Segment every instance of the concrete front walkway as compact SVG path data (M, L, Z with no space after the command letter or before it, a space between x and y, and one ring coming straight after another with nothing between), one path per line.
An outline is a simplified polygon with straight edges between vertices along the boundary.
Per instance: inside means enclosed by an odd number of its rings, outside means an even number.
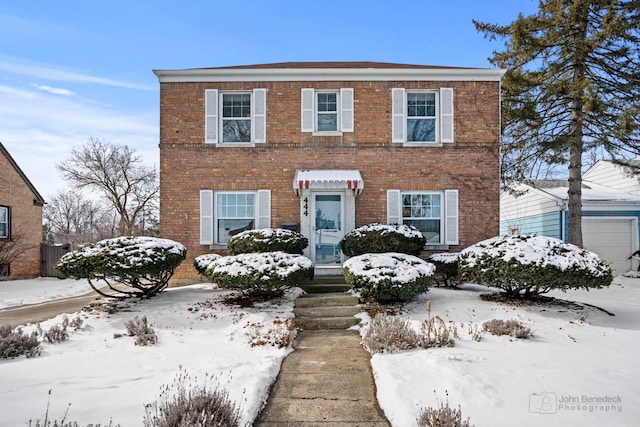
M360 337L354 330L301 330L294 343L295 351L284 360L278 378L271 391L268 402L254 426L259 427L280 427L289 426L314 427L362 427L391 426L376 401L376 389L370 363L370 355L360 345Z

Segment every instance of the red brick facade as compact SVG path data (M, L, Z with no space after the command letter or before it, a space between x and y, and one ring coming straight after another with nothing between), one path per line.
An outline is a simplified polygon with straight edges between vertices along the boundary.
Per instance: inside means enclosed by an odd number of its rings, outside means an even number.
M10 279L36 277L40 275L40 244L42 240L42 206L44 202L41 196L29 181L6 150L0 143L0 207L8 208L10 225L9 230L9 238L16 239L21 246L26 247L25 252L9 264Z
M164 78L161 72L156 72L160 78L160 163L161 201L160 218L161 236L184 243L188 250L188 259L175 275L176 279L196 278L196 273L191 264L195 256L212 251L211 247L199 242L200 217L199 190L227 191L271 189L271 227L279 227L284 222L301 220L300 199L292 189L296 169L341 169L360 170L365 189L355 199L355 226L387 221L387 189L437 191L458 189L458 245L447 245L446 250L455 251L499 233L499 167L500 93L499 72L490 78L472 80L474 69L461 77L416 80L415 76L398 80L364 78L360 80L302 80L270 79L268 66L261 81L196 81ZM420 146L392 143L392 88L434 90L452 87L454 95L454 142ZM266 142L247 147L239 147L205 144L205 90L251 90L257 88L266 89ZM352 88L354 131L330 136L324 136L301 131L301 88L328 89Z

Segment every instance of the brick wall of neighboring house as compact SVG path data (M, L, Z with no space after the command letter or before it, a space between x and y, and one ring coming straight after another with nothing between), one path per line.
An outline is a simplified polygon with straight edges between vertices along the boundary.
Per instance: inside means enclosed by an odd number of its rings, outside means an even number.
M32 190L5 155L0 150L0 206L6 206L10 207L11 231L11 236L29 247L19 258L10 263L10 278L21 278L36 277L40 275L40 244L42 240L42 206L34 205L35 196Z
M283 221L300 221L300 201L292 189L296 169L359 169L364 182L364 191L356 199L356 226L377 222L386 222L386 190L434 190L459 189L459 245L448 248L455 251L499 233L499 82L452 81L423 82L401 81L357 82L340 82L161 83L160 115L161 236L182 242L188 249L188 259L175 274L176 279L197 277L191 263L195 256L212 251L208 247L199 245L199 190L271 190L271 227L279 227ZM427 89L454 88L455 142L437 147L407 147L391 143L391 89L395 87ZM214 88L223 90L267 88L267 143L248 148L218 146L204 143L205 90ZM347 87L354 89L354 132L339 136L321 137L300 131L301 89L306 87L337 89Z

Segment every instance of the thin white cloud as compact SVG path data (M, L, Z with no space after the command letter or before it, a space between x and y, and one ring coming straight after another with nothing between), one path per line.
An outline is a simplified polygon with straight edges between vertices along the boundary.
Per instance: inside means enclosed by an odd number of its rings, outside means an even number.
M0 70L10 72L21 75L39 78L48 80L75 83L93 84L139 90L150 91L156 90L156 87L91 75L74 71L66 70L62 68L51 65L30 61L20 58L0 54Z
M15 96L21 98L30 99L34 99L38 96L35 93L19 89L9 86L4 85L0 85L0 94Z
M58 88L45 85L31 84L30 86L35 88L41 91L44 91L52 94L66 96L71 96L75 95L75 92L62 88Z
M67 188L67 184L61 179L55 165L68 156L72 147L84 144L91 137L99 138L116 143L128 145L142 155L145 163L152 165L158 163L158 119L155 111L133 113L103 106L98 104L89 104L78 96L56 96L49 91L16 89L5 85L0 85L0 139L35 186L44 195L53 194L59 190Z

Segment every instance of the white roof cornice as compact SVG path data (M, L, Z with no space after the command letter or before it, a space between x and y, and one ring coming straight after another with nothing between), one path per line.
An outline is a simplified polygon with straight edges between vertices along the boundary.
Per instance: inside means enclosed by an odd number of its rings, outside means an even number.
M228 68L205 68L203 69L166 70L152 70L161 83L168 82L240 82L263 81L500 81L506 70L500 69L444 68L407 69L401 68L260 68L244 68L240 69Z

